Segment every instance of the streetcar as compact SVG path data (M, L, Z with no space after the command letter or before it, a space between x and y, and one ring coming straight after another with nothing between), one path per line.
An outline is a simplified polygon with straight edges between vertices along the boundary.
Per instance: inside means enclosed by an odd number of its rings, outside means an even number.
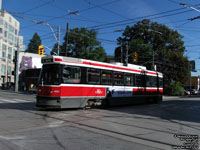
M41 59L43 65L40 74L38 88L37 87L36 105L37 107L48 108L83 108L87 106L96 105L122 105L133 104L138 101L149 101L157 103L162 103L163 83L163 77L162 73L154 71L147 70L146 67L137 65L129 64L125 66L120 63L106 63L95 61L83 59L69 57L55 56L46 56Z

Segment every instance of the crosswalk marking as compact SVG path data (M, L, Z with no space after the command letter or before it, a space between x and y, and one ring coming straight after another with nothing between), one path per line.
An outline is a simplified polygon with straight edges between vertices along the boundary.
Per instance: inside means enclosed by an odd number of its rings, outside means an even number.
M24 102L29 102L31 101L20 99L15 99L13 100Z
M20 99L0 99L0 103L18 103L31 102L31 101Z

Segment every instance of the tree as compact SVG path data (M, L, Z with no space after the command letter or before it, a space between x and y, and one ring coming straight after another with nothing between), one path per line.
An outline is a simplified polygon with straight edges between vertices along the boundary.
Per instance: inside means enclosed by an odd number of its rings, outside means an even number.
M106 57L106 55L105 51L103 47L101 47L101 43L98 41L97 40L96 35L97 37L97 32L93 30L89 30L86 28L73 28L75 29L71 29L68 34L68 44L66 49L66 46L67 32L64 38L64 42L62 46L61 47L61 55L65 55L67 48L67 56L79 58L83 58L88 59L100 61L105 61Z
M164 87L166 92L170 85L171 81L176 81L182 84L186 81L189 76L189 62L187 58L183 55L185 50L184 43L182 40L183 36L179 34L176 30L169 29L166 25L159 24L156 22L152 22L149 20L145 19L140 21L133 26L127 26L124 31L122 37L118 37L118 44L120 46L115 49L115 59L119 61L121 59L121 44L123 51L123 55L125 55L126 49L126 44L128 44L128 50L129 58L128 56L129 63L133 63L132 56L133 53L136 52L138 53L138 60L137 64L146 66L149 70L155 68L151 65L156 64L157 66L157 70L164 74Z
M59 55L57 54L58 52L58 43L57 43L55 44L54 45L54 46L50 53L52 55ZM60 48L60 47L59 46L59 48Z
M38 34L36 33L34 33L34 34L28 45L28 48L26 50L27 52L34 53L38 53L38 48L40 44L41 46L41 40Z

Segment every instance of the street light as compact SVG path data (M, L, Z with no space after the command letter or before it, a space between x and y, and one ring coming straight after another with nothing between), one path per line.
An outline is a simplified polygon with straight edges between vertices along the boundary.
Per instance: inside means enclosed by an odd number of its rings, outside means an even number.
M53 29L53 28L50 24L42 22L43 21L35 21L35 20L33 21L37 24L41 24L49 27L51 30L55 39L56 39L57 45L57 54L59 57L60 51L60 46L59 48L60 42L60 28L58 25L57 30L57 38L55 33Z
M154 71L156 70L155 67L154 59L156 58L154 58L156 53L156 55L159 55L155 52L154 51L152 48L152 60L153 58L152 63L152 67ZM154 30L151 29L148 31L157 33L161 35L164 33Z
M39 21L26 17L20 15L15 13L12 13L13 15L26 20L33 22L37 24L39 24L43 25L48 26L51 30L55 39L56 39L57 45L58 45L57 50L58 56L60 52L59 53L60 49L59 51L60 37L60 27L58 26L59 27L54 27L51 25L42 21ZM57 37L56 35L53 29L53 28L57 28Z

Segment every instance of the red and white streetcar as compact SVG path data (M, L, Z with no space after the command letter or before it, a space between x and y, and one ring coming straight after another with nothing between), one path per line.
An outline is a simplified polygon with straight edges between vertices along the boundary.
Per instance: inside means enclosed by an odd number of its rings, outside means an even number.
M163 74L158 72L147 70L146 67L130 64L123 66L123 64L119 63L112 64L82 59L68 57L56 56L47 56L42 58L43 65L40 76L37 95L36 105L37 107L52 108L82 108L90 104L122 105L135 103L137 101L148 101L150 100L156 103L160 103L162 101L163 85Z

